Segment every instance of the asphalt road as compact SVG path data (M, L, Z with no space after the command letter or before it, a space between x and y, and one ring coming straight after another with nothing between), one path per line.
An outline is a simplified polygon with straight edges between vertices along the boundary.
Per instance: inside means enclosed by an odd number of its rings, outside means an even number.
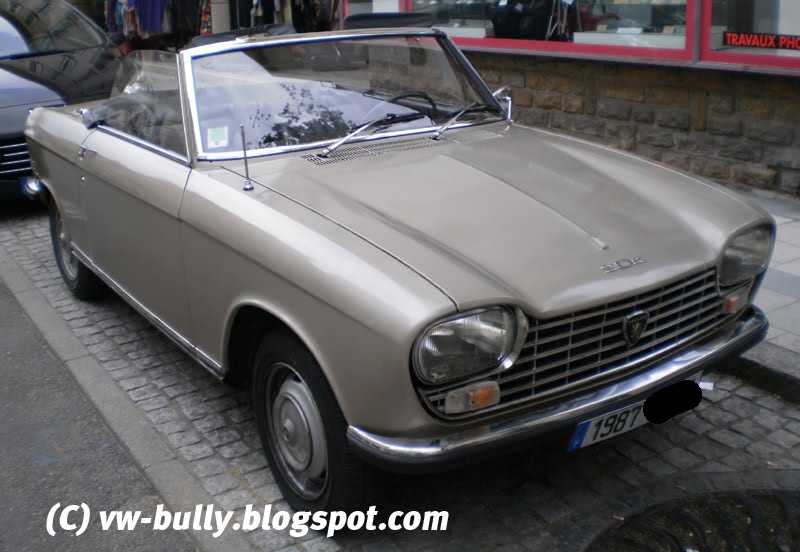
M152 512L162 500L152 485L144 476L83 394L64 366L55 359L6 287L0 282L0 365L4 381L0 389L0 535L0 550L70 551L103 550L167 550L174 551L195 550L194 543L185 534L171 530L153 531L149 527L132 531L102 531L98 522L100 510L141 510ZM48 511L55 504L85 503L91 508L92 520L80 538L60 531L51 537L45 528Z

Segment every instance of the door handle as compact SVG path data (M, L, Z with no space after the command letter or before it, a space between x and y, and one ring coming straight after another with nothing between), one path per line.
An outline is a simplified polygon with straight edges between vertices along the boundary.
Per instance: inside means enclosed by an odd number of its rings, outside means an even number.
M92 155L97 154L97 151L86 147L81 145L82 146L79 146L78 156L80 159L84 159L87 153L92 154Z

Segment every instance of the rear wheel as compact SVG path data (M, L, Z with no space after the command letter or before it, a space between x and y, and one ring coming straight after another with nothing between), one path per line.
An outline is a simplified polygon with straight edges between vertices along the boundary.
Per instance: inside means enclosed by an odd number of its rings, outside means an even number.
M56 204L51 198L49 207L51 238L57 266L64 282L73 295L79 299L86 300L95 299L102 296L106 290L100 279L80 261L73 251L71 236Z
M346 437L347 425L328 383L312 355L298 339L287 331L275 331L262 340L255 357L253 389L257 425L264 449L279 487L289 504L297 510L311 511L337 509L346 511L363 508L380 495L380 476L370 467L350 453Z

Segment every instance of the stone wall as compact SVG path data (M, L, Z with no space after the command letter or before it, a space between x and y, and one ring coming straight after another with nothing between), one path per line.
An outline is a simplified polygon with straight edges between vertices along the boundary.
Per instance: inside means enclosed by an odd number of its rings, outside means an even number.
M557 60L526 56L468 53L469 59L492 87L508 84L513 88L514 119L520 123L567 133L629 151L718 180L730 180L751 186L785 191L800 196L800 78L757 75L718 71L570 60Z

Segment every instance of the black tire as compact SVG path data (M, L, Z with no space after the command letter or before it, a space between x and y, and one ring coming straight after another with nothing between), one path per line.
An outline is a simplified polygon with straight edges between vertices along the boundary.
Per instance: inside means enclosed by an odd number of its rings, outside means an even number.
M347 424L330 387L318 364L305 346L290 332L278 329L263 338L256 352L252 388L257 426L264 450L278 485L288 503L298 511L340 510L349 511L365 508L376 503L383 494L383 479L377 471L353 455L349 449L346 433ZM274 422L278 419L278 424L291 418L285 412L296 413L309 410L310 414L297 418L305 423L299 431L288 430L281 424L283 440L279 444ZM303 385L313 401L313 408L300 407L292 394L298 392ZM317 411L324 436L324 453L313 438L315 423L313 409ZM287 451L305 436L309 436L308 454L293 454ZM288 464L292 461L298 463L298 458L306 460L307 466L301 472ZM318 475L314 465L324 457L324 475ZM302 428L312 428L303 433Z
M92 300L102 297L107 292L107 288L98 277L79 260L75 257L71 247L71 241L68 230L64 226L59 210L52 198L48 201L51 237L56 263L65 285L76 298L83 300Z

